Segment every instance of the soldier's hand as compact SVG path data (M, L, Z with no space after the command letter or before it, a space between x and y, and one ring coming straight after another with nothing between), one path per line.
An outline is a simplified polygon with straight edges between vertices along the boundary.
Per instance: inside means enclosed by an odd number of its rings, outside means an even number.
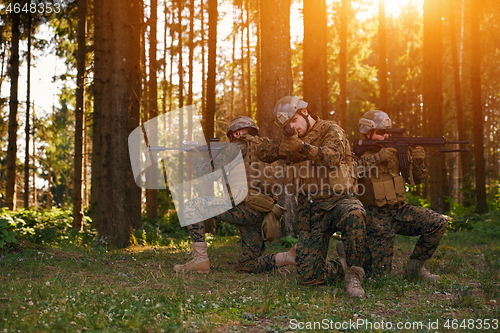
M411 153L411 154L413 161L414 164L421 165L423 162L425 158L425 151L423 147L419 146L417 147L412 148Z
M280 145L279 153L285 155L287 151L288 152L297 152L301 150L302 145L303 141L298 138L298 135L296 130L294 127L294 134L291 136L286 136L284 137L282 142Z
M387 162L393 160L395 156L396 153L397 155L397 151L395 148L391 148L383 147L379 152L380 162Z
M239 137L241 139L242 139L253 142L257 142L257 141L256 137L252 135L247 133L248 134L244 134Z

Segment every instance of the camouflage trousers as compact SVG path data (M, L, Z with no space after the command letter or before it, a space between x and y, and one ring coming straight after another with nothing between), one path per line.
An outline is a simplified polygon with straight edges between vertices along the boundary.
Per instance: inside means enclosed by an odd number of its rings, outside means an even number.
M327 284L344 276L344 271L339 261L326 261L331 235L339 230L342 234L342 240L345 248L347 265L362 267L362 261L364 257L365 243L365 211L360 201L352 197L343 197L339 199L331 199L313 201L304 196L299 196L299 210L298 215L300 232L296 251L297 251L296 265L300 283L310 285Z
M250 208L243 202L231 209L213 218L225 222L239 226L241 246L238 260L237 269L250 272L261 272L271 270L276 268L275 262L274 258L276 254L261 256L265 248L265 243L263 239L261 230L263 218L265 214ZM203 222L187 226L192 242L205 242L204 236L205 232Z
M366 273L375 276L389 274L391 270L394 251L394 241L396 234L408 236L420 236L409 259L426 260L431 258L437 248L446 228L446 220L444 216L436 212L426 208L413 206L407 202L399 203L392 207L388 206L380 207L366 206L367 216L366 230L367 234L366 242L367 246L364 267Z

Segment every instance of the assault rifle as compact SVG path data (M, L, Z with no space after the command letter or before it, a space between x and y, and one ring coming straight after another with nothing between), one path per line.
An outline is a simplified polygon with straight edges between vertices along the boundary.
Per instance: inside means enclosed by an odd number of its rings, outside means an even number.
M353 151L357 156L361 156L366 150L373 149L379 147L386 147L395 148L397 151L400 167L403 173L406 173L409 166L408 147L415 147L419 146L426 147L439 147L439 152L469 152L469 149L445 149L445 146L451 144L469 144L469 141L447 141L444 136L434 137L404 137L403 134L406 128L399 128L395 129L388 129L384 132L391 134L391 137L381 140L354 140Z
M216 171L216 166L214 163L214 159L222 150L232 143L226 142L219 142L219 138L211 138L209 144L203 145L199 145L199 143L195 141L183 141L182 147L173 147L153 146L149 147L149 152L158 152L171 150L178 151L182 151L194 153L208 152L210 159L210 165L212 169L212 173ZM225 172L224 168L220 168L222 175L226 190L231 201L233 207L237 206L236 205L233 198L226 172ZM165 177L166 180L166 174Z
M227 147L229 143L223 142L219 142L219 138L213 138L215 139L210 139L210 143L205 145L201 145L196 141L183 141L182 146L178 147L174 147L154 146L149 147L149 151L154 152L169 151L169 150L190 152L207 152L212 153L212 151L219 151Z

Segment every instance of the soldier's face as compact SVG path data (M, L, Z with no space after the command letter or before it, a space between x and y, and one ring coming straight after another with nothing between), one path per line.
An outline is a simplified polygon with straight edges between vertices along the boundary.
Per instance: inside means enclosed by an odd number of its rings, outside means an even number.
M374 140L384 140L384 139L389 137L389 134L386 133L385 130L373 130L375 131L371 131L371 133L368 137L369 139Z
M232 135L231 135L233 140L236 139L245 134L248 134L248 128L242 128L232 133Z
M308 128L306 120L304 117L297 113L296 113L292 119L290 121L290 126L296 129L299 137L303 137L307 132ZM309 116L307 111L306 109L302 109L302 113L307 117Z

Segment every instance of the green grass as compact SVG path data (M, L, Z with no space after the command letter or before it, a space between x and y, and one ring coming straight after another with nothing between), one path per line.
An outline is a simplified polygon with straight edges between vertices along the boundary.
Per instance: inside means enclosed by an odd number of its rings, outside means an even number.
M350 299L345 293L341 282L328 286L311 287L298 285L294 267L288 267L266 274L249 274L236 272L231 268L237 262L238 248L238 236L217 236L210 239L209 253L212 267L210 274L177 274L172 271L172 265L190 260L187 241L180 241L167 246L140 246L112 252L99 251L91 247L66 246L31 248L22 245L20 251L0 252L0 328L5 332L267 332L303 331L317 321L322 325L307 331L326 331L319 328L333 328L360 320L370 321L371 325L406 323L439 323L439 328L431 331L450 332L477 332L477 323L462 322L462 319L500 319L500 237L490 232L450 232L445 235L433 259L427 265L432 272L442 276L441 283L409 282L399 276L417 238L397 237L393 276L381 279L366 279L364 285L367 297L363 299ZM352 327L340 330L344 332L398 331L383 327ZM266 252L279 252L286 249L278 244L272 244ZM415 326L406 332L428 332L427 327ZM457 329L445 329L446 319L451 326L453 319ZM331 240L331 255L334 259L335 240Z

